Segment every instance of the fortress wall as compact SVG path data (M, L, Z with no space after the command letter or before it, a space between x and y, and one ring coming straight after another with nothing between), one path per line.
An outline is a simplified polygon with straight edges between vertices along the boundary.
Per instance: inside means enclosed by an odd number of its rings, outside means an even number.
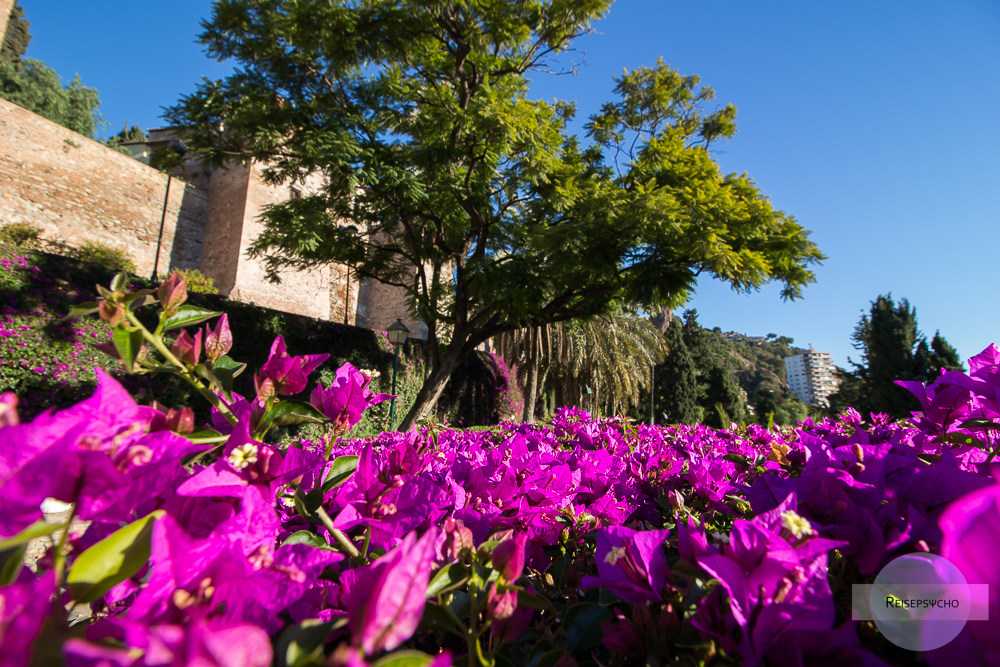
M27 222L43 228L42 238L78 246L89 240L127 251L141 275L149 275L153 267L168 181L167 175L4 100L0 100L0 224ZM199 266L202 247L203 220L208 209L208 195L177 179L171 179L158 270L162 274L171 266L190 268Z

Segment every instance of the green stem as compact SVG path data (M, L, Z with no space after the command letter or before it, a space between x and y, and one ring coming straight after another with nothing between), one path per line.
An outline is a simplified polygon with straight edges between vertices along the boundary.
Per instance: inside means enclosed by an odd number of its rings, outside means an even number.
M64 582L65 558L65 549L76 511L76 503L74 502L68 518L66 522L54 554L54 564L55 578L58 587Z
M126 317L131 324L139 329L146 340L168 361L177 369L177 373L186 380L228 420L231 424L236 425L239 421L232 413L227 405L213 392L202 384L189 370L186 365L177 358L164 343L161 336L157 336L147 330L131 310L126 308Z
M316 513L321 521L344 552L354 559L361 559L361 554L357 548L345 534L334 526L332 520L323 507L318 507Z
M363 542L362 549L362 558L367 562L371 536L371 526L369 525L366 530Z

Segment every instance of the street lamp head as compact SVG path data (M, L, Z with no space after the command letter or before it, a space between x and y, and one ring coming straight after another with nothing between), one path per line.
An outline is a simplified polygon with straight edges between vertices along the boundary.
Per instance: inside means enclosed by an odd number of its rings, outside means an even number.
M402 322L400 318L397 318L396 322L388 327L387 331L387 335L391 344L395 346L402 345L407 339L409 330Z

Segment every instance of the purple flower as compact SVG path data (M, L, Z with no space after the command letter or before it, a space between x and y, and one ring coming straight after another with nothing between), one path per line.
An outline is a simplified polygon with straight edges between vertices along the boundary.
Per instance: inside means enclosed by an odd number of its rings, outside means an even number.
M311 403L345 432L351 428L361 420L363 412L372 406L394 397L387 394L374 394L368 389L372 379L358 370L352 364L346 363L338 369L336 377L329 388L325 389L318 385L313 391L310 397Z
M394 649L413 634L423 614L427 587L434 558L437 530L433 528L418 539L415 532L409 533L398 546L369 565L350 570L341 577L346 590L343 599L355 645L359 645L367 655Z
M604 587L626 602L639 603L661 599L668 571L662 546L669 534L669 530L637 531L621 526L608 526L598 530L595 553L598 577L583 577L582 588Z
M287 354L283 337L278 335L273 342L268 359L255 375L255 384L258 399L263 401L278 395L293 395L305 390L308 374L329 358L330 354L306 355L292 357Z
M68 667L142 666L199 667L268 667L272 663L273 651L270 639L263 629L251 624L231 624L215 621L197 621L181 625L167 624L149 625L132 622L123 623L121 640L130 651L106 644L94 643L74 638L64 644L64 655Z
M1000 485L995 484L971 493L952 503L942 515L939 521L943 536L940 554L959 569L969 584L988 584L988 621L971 621L950 644L928 654L929 661L936 665L953 664L969 656L981 656L985 665L985 656L1000 657L1000 574L994 556L1000 552Z
M0 588L0 662L6 667L19 667L28 665L31 658L31 645L41 630L43 622L52 610L52 598L55 592L55 578L53 572L49 572L36 579L34 575L25 569L16 583Z

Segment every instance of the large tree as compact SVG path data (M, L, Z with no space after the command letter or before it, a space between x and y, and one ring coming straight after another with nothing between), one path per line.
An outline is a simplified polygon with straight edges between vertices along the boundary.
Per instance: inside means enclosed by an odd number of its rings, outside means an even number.
M920 406L910 393L894 383L900 380L932 381L942 368L960 371L962 367L955 349L937 332L930 347L918 328L916 311L905 298L896 303L891 294L878 296L871 304L869 312L862 315L852 335L854 347L862 353L860 362L851 361L853 372L843 374L841 387L831 398L831 408L842 409L852 404L864 414L872 412L889 414L897 418L906 418Z
M104 119L99 113L100 101L97 90L82 84L78 73L72 82L64 86L58 74L41 61L24 57L31 38L29 31L30 26L19 3L14 3L0 52L0 97L5 99L89 138L93 138Z
M658 422L693 424L699 421L704 413L698 404L700 392L695 361L683 339L683 326L680 319L674 318L670 323L665 334L666 343L669 350L665 362L655 368L654 420Z
M772 206L746 175L721 175L708 146L734 133L734 107L708 108L713 91L661 64L625 73L618 81L616 98L591 117L582 140L566 129L575 112L571 103L531 100L527 78L559 67L555 57L607 12L612 0L218 0L200 38L211 56L233 61L237 68L229 78L204 83L166 114L171 123L189 128L186 144L216 162L252 159L266 165L266 177L277 183L319 173L327 178L324 191L271 207L253 249L276 277L285 266L302 268L337 261L349 264L359 278L373 278L408 290L415 313L430 330L431 372L401 428L406 429L431 408L462 357L489 338L503 332L609 312L616 302L652 307L682 303L703 271L747 292L776 279L792 299L814 278L809 265L823 258L800 224ZM367 231L362 236L337 228L336 219Z

